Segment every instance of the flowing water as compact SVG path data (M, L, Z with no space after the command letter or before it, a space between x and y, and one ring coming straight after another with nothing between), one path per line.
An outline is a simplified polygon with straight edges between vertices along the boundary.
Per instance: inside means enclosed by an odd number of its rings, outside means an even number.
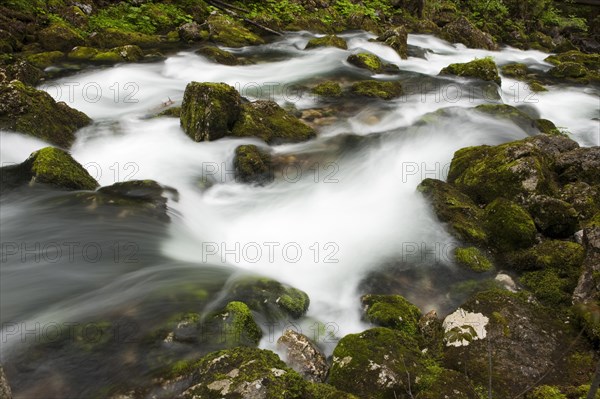
M61 201L64 193L42 188L13 192L0 198L2 247L1 285L2 358L18 399L43 392L49 397L79 397L98 394L95 387L116 385L149 373L162 355L141 348L140 339L178 311L200 311L211 306L232 278L245 274L268 276L306 291L312 300L306 319L295 323L308 334L315 320L325 324L337 336L362 330L358 297L364 292L401 293L426 311L435 309L443 316L461 301L461 281L474 278L451 262L454 243L414 188L426 177L444 179L454 151L465 146L502 143L531 135L516 125L472 110L475 105L501 102L518 106L533 116L550 119L582 145L599 145L599 97L596 89L552 85L546 93L531 93L525 84L505 77L500 88L454 77L436 76L449 63L469 61L476 57L492 56L499 66L519 61L536 70L549 70L545 53L507 48L497 52L469 49L426 35L409 35L410 58L402 61L393 50L368 40L374 37L362 31L345 34L349 50L330 48L303 50L312 33L290 33L272 44L231 50L255 63L243 66L221 66L187 50L160 62L93 69L43 84L43 88L56 98L90 115L95 124L80 131L71 153L103 185L134 179L152 179L179 192L168 201L171 223L167 226L151 218L138 218L130 222ZM196 144L183 133L176 118L152 116L172 102L179 103L189 81L226 82L250 99L270 99L297 113L322 106L331 110L318 126L318 138L304 143L272 147L275 155L298 161L271 184L262 187L240 184L232 177L234 148L243 143L263 145L254 139L227 139ZM401 79L406 95L388 102L360 100L327 102L308 93L309 86L332 77L346 84L369 76L346 63L347 55L364 49L401 68L399 74L374 76L383 80ZM72 326L109 319L118 337L111 348L98 352L81 346L41 345ZM1 132L1 163L20 162L47 143L10 132ZM271 349L284 324L270 334L267 326L260 346ZM181 300L181 292L195 292L199 302ZM323 348L330 353L336 340L322 340ZM445 112L425 116L444 107Z

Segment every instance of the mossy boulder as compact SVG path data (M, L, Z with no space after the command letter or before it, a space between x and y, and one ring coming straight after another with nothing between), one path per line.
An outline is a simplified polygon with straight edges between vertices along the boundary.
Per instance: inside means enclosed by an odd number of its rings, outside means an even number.
M141 60L144 56L143 50L138 45L124 45L126 46L117 47L106 51L88 47L80 46L74 48L67 56L69 59L77 61L88 61L100 63L136 62Z
M511 253L507 255L507 264L513 269L521 271L533 270L552 269L558 270L562 273L571 274L575 271L577 276L584 259L584 248L579 244L572 242L556 240L547 240L530 248Z
M426 357L419 349L415 339L404 332L381 327L377 327L360 333L347 335L340 340L333 353L333 362L330 370L329 383L337 388L361 397L366 397L376 399L392 399L396 397L398 392L407 392L411 386L416 394L419 379L423 379L428 373L426 366Z
M351 86L352 93L362 96L376 98L380 98L386 100L390 100L401 96L403 92L401 83L397 81L386 81L368 80L355 83Z
M512 64L508 64L501 67L501 71L503 75L519 79L522 79L528 75L529 71L527 65L520 63L514 63Z
M347 60L350 64L362 69L366 69L374 73L380 73L384 71L384 64L382 60L374 54L368 53L360 53L356 54L353 54L348 57Z
M239 118L233 127L232 131L232 135L238 137L256 137L261 139L270 144L275 144L306 141L316 136L316 131L286 111L273 101L268 101L260 100L255 102L242 104Z
M532 137L491 147L486 145L482 146L464 148L455 152L448 174L448 182L455 185L457 189L467 194L478 203L486 204L498 197L512 198L524 204L526 198L535 194L554 195L557 189L553 170L556 156L578 147L576 143L566 137L542 135Z
M308 295L303 291L268 278L249 277L233 282L227 289L227 293L224 298L228 301L238 301L246 303L251 309L266 316L270 319L278 319L284 317L299 318L305 314L308 309L310 302Z
M60 51L65 52L70 51L73 47L83 45L85 41L83 37L74 29L66 23L54 23L38 32L38 40L42 47L44 49L48 51Z
M234 124L239 118L241 110L241 98L238 92L232 87L224 83L207 83L191 82L186 86L181 111L181 126L186 134L191 137L194 141L212 141L223 137L229 134L233 128Z
M587 68L580 64L575 62L564 62L551 69L548 73L552 76L556 78L573 78L571 79L582 78L587 76L588 72Z
M321 383L309 383L306 388L304 394L304 399L358 399L357 397L351 394L339 390L330 385Z
M559 180L564 183L575 182L584 182L593 185L600 185L600 179L600 150L600 146L588 147L583 147L573 146L567 151L562 151L557 155L555 168L559 176Z
M277 348L284 353L284 359L286 359L286 363L307 380L316 383L320 383L325 381L329 368L325 356L317 346L306 336L288 328L277 341Z
M91 123L91 119L85 114L70 107L64 102L57 102L47 93L26 85L19 81L13 81L7 84L0 84L0 129L8 129L24 133L62 147L68 148L75 139L75 131Z
M225 308L210 317L210 322L215 329L215 334L209 334L213 341L218 341L217 343L225 347L242 346L257 346L262 336L262 331L256 323L250 309L245 303L237 301L233 301L226 304Z
M443 398L464 399L480 399L481 397L471 381L467 377L464 373L439 367L432 370L436 372L430 379L426 388L419 392L419 399L439 399Z
M498 73L497 66L491 57L487 57L478 59L465 63L457 63L451 64L441 70L439 75L454 75L464 77L474 78L486 81L492 81L499 85L501 84L501 79Z
M8 64L0 67L0 83L7 83L13 80L18 80L28 85L36 85L44 77L44 72L27 60L11 60Z
M233 162L234 166L236 179L245 183L251 183L264 184L272 181L274 177L274 169L271 155L262 149L254 145L243 145L236 148Z
M454 253L456 262L461 265L473 271L478 272L485 272L489 271L493 268L493 264L486 254L479 249L475 247L458 247Z
M394 49L402 59L408 59L408 46L407 42L408 36L408 32L404 26L399 26L392 29L386 31L375 40L382 42Z
M458 43L456 42L462 43L471 48L480 48L490 50L497 50L498 48L492 37L488 34L483 32L476 27L467 19L463 16L462 16L449 23L442 28L442 37L451 42Z
M336 98L342 96L342 88L339 83L332 81L328 81L319 84L312 88L311 92L316 95L321 97L330 98Z
M108 28L92 33L89 37L89 43L92 47L107 49L128 45L137 45L142 48L155 47L161 43L161 39L159 36L146 34L138 32L131 32L113 28Z
M545 60L554 65L559 65L565 62L570 62L577 63L583 66L592 70L600 69L600 55L596 53L588 54L577 50L574 50L548 56Z
M408 334L413 335L418 332L418 323L421 316L420 310L400 295L363 295L361 299L365 319L371 323L379 326L386 327L406 332Z
M569 306L571 303L571 295L577 284L577 277L573 278L568 278L571 276L561 276L557 270L550 269L526 272L521 275L519 280L522 285L534 294L537 299L544 304L558 308L561 306Z
M239 347L209 354L190 367L191 371L191 385L180 395L184 399L201 398L228 399L251 398L261 399L278 398L304 398L303 394L307 384L299 374L287 367L274 352L253 348Z
M537 227L545 236L555 238L566 238L572 236L575 232L578 226L578 212L574 209L572 205L560 199L543 195L533 195L527 201L526 208L533 217Z
M447 223L450 233L462 241L478 244L483 244L487 242L488 236L483 223L483 212L469 197L458 190L454 186L439 180L427 178L423 180L417 189L429 200L433 207L434 212L441 222Z
M305 48L306 49L316 48L321 47L335 47L346 50L347 49L347 45L345 40L335 35L326 35L326 36L310 39L307 44Z
M0 168L0 172L3 189L10 189L21 185L44 184L52 186L57 188L69 190L94 190L98 187L98 183L90 175L85 168L84 168L65 151L54 147L47 147L33 153L21 164L8 166Z
M241 63L235 55L227 51L221 49L215 46L204 46L195 52L217 63L224 65L230 65L228 66L238 65Z
M490 241L499 251L524 248L534 245L537 233L534 221L527 211L523 207L507 199L500 197L495 200L486 206L484 214L484 218L487 230L489 233Z
M177 32L180 39L184 42L196 42L208 38L207 33L201 29L201 27L198 23L194 22L189 22L184 24L183 24L177 28Z
M237 21L230 17L219 14L213 14L205 21L209 30L209 36L210 40L227 47L236 47L234 48L260 44L264 43L263 39L246 28Z
M561 386L578 385L592 377L593 369L588 366L576 366L564 356L565 348L570 348L570 353L593 354L592 348L585 342L577 339L578 332L574 329L553 309L544 307L525 294L516 294L496 289L477 293L467 300L461 307L466 312L479 313L488 318L487 324L483 326L486 332L485 338L472 341L465 346L447 346L444 355L444 366L460 372L465 372L474 385L488 386L490 376L493 382L492 387L494 397L515 397L531 386L531 381L536 381L543 376L546 384ZM565 377L565 370L569 370L569 377Z
M26 56L26 60L33 65L39 68L44 69L55 64L60 60L64 59L65 55L62 51L51 51L49 52L44 52L32 54Z
M533 118L521 110L513 106L502 104L483 104L475 107L475 110L481 113L492 116L496 118L509 120L529 134L534 134L538 132L538 126Z
M577 212L581 228L583 222L592 218L600 211L600 185L591 185L582 181L575 181L577 182L568 183L561 187L559 194L559 198L572 206Z

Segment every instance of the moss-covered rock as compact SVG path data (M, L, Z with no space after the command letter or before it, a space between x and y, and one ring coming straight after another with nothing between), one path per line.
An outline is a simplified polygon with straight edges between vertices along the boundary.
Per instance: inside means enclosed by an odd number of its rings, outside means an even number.
M562 151L556 158L556 164L555 168L561 182L565 183L574 182L584 182L592 185L596 185L600 184L600 158L600 146L578 148L577 146L572 146L569 151Z
M83 45L84 41L83 37L74 29L66 23L54 23L38 32L38 41L46 51L60 51L65 52L70 51L73 47Z
M190 22L183 24L177 28L177 32L180 39L184 42L196 42L201 40L208 39L208 35L206 31L203 31L198 23L194 22Z
M276 354L270 351L252 348L239 347L208 354L190 368L193 370L190 387L181 394L181 398L188 399L200 397L210 399L214 398L227 399L252 398L260 399L277 398L297 399L304 398L303 394L307 384L302 377L285 365Z
M306 336L293 330L287 329L277 341L277 346L279 350L283 351L286 363L306 379L311 382L318 383L324 382L327 376L329 366L324 355L318 347Z
M463 77L467 77L479 79L486 81L492 81L499 85L501 84L501 79L498 73L497 66L491 57L486 57L484 58L478 59L465 63L457 63L451 64L441 70L439 75L454 75Z
M535 224L532 218L526 210L517 204L504 198L498 198L486 206L484 217L486 227L489 233L490 241L498 250L509 250L529 247L535 243L536 235L536 229Z
M330 385L326 384L318 383L311 383L307 385L304 394L304 399L359 399L353 395L339 390Z
M496 118L509 120L518 126L526 132L530 134L537 133L538 127L535 120L529 116L529 115L517 108L506 104L483 104L476 107L475 108L478 112L493 116Z
M326 36L310 39L307 44L305 48L306 49L321 47L335 47L346 50L347 49L347 45L345 40L335 35L326 35Z
M89 174L85 168L84 168L65 151L54 147L47 147L31 154L27 160L20 164L0 168L0 172L3 189L8 189L28 184L45 184L62 189L73 190L94 190L98 187L98 183Z
M593 54L587 54L577 50L574 50L566 52L549 56L544 60L555 65L559 65L565 62L570 62L577 63L592 70L596 69L600 69L600 55L592 53Z
M481 48L491 50L497 50L498 48L492 37L488 34L483 32L476 27L467 19L463 15L442 28L442 37L447 40L454 43L458 42L464 44L468 47L475 48Z
M342 89L339 83L332 81L328 81L319 84L313 88L312 88L311 92L316 95L327 98L334 98L342 96Z
M554 195L557 188L553 173L554 157L560 153L577 147L576 143L565 137L557 136L539 135L521 140L507 143L493 147L487 146L467 147L455 152L448 174L448 182L453 184L461 191L467 194L478 203L488 203L498 197L512 198L524 203L524 199L534 194Z
M503 75L519 79L523 79L529 73L527 65L520 63L516 63L512 64L508 64L501 67L501 71Z
M461 265L466 267L471 270L477 272L485 272L490 271L493 267L492 261L485 255L482 251L475 247L460 247L456 249L454 254L456 262Z
M545 304L556 308L562 305L570 305L571 301L571 294L577 283L577 280L559 275L558 271L551 269L533 271L523 273L519 279L522 285L532 292L538 300Z
M272 101L266 101L260 100L255 102L242 104L239 118L233 127L232 134L237 137L256 137L261 139L270 144L275 144L291 142L300 142L308 140L316 136L316 132L310 127L302 122L297 118L287 112L276 103Z
M564 62L551 69L548 73L552 76L558 78L583 78L588 74L588 70L582 65L578 63L574 62Z
M230 17L219 14L212 14L206 21L209 30L210 40L227 47L241 47L260 44L265 42L258 36L243 26L237 21Z
M421 316L420 310L400 295L363 295L361 299L365 319L373 324L398 330L403 331L410 335L415 335L418 331L418 323Z
M427 380L427 387L420 391L418 397L424 399L439 399L443 398L464 399L478 399L482 397L480 395L466 375L456 371L443 368L435 369L436 372L429 382Z
M262 336L262 331L256 323L250 309L245 303L237 301L232 301L227 304L224 309L212 316L212 320L217 321L218 325L216 330L219 334L211 337L217 340L226 347L230 347L242 345L247 346L257 346Z
M44 72L34 65L26 60L11 60L5 65L0 67L0 83L7 83L13 80L18 80L28 85L36 85L44 77Z
M186 86L181 111L181 125L185 133L195 141L212 141L223 137L229 134L240 115L241 107L241 98L238 92L232 87L224 83L205 83L191 82Z
M578 366L577 371L566 378L565 370L573 369L575 365L564 356L565 348L570 348L570 352L593 353L588 344L576 338L578 333L551 308L545 308L525 294L513 294L507 291L491 290L477 293L460 307L468 312L480 313L489 320L485 327L486 335L485 339L473 340L466 346L447 346L444 356L444 366L460 372L465 372L475 385L488 386L491 372L493 397L513 397L531 387L531 382L544 376L544 383L557 386L576 386L582 381L589 380L593 371L587 367Z
M58 103L47 93L25 85L19 81L13 81L7 84L0 84L0 128L13 130L24 133L62 147L68 148L75 139L75 131L89 124L91 120L87 115L70 107L62 101Z
M511 268L522 271L530 270L555 269L566 274L572 274L574 270L579 276L579 270L583 262L584 256L584 248L579 244L566 241L552 240L548 240L529 248L512 253L507 256L507 263Z
M355 94L362 96L376 98L380 98L385 100L389 100L402 96L402 86L400 82L396 81L387 81L367 80L355 83L351 87L351 91Z
M359 53L357 54L353 54L348 57L347 60L349 63L359 68L368 70L375 73L380 73L384 71L384 63L376 55L368 53Z
M583 222L592 218L600 211L600 185L591 185L582 181L578 181L576 182L568 183L561 188L559 194L560 199L570 204L577 212L579 220Z
M428 374L425 357L418 347L414 338L400 331L379 327L356 334L348 334L340 340L333 353L333 362L330 372L329 383L337 388L361 397L366 397L376 399L391 399L397 397L397 392L407 392L411 386L416 392L417 382Z
M107 49L128 45L137 45L143 48L153 47L161 43L161 39L159 36L146 34L138 32L131 32L113 28L108 28L92 33L89 37L89 43L92 47Z
M451 185L442 181L428 178L423 180L417 189L431 202L434 211L440 221L448 224L450 233L462 241L480 244L486 243L488 237L483 224L483 212L468 196L462 193Z
M69 59L79 61L88 61L100 63L134 62L140 61L143 58L144 54L141 48L136 45L127 45L114 48L107 51L95 49L95 48L80 46L74 48L67 56Z
M377 41L382 42L394 49L402 59L408 59L408 46L407 42L408 36L408 32L404 26L398 26L385 32L376 39Z
M567 399L566 395L562 394L558 388L546 385L542 385L533 389L525 395L525 399Z
M57 62L65 57L64 53L60 51L51 51L49 52L44 52L32 54L26 56L26 60L33 65L39 68L43 69L53 65Z
M267 278L249 277L233 282L227 290L226 301L238 301L246 303L251 309L264 315L271 319L277 319L283 317L299 318L305 314L308 309L310 302L308 295L304 292L298 289L283 284L277 281Z
M545 119L539 118L541 119L536 119L534 122L535 127L541 132L545 134L552 135L556 135L565 136L565 134L560 131L552 121Z
M235 55L227 51L221 49L215 46L204 46L195 52L213 61L223 65L230 65L228 66L238 65L241 63Z
M567 238L574 234L578 226L578 212L573 208L571 204L557 198L551 197L544 195L533 195L528 199L526 207L532 216L537 227L542 233L548 237L557 238Z
M245 183L253 183L264 184L272 181L274 177L274 170L271 155L267 152L254 145L243 145L236 148L233 164L234 164L236 179Z

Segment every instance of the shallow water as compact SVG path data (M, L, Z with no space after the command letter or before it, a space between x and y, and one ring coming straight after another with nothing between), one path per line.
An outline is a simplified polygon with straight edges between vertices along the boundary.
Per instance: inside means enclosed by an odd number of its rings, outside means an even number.
M524 84L504 77L500 91L459 78L435 77L445 65L491 55L499 65L521 61L538 70L548 70L544 52L506 48L498 52L468 49L427 35L408 35L412 53L425 55L402 60L391 49L368 40L374 36L363 32L347 33L348 51L330 48L302 51L312 33L289 33L276 43L234 51L258 63L232 67L217 65L187 50L153 64L132 64L91 70L43 84L43 88L56 98L92 116L95 124L80 131L71 153L103 185L134 179L152 179L178 190L180 198L168 201L171 223L167 226L145 217L125 223L112 215L89 211L59 200L63 193L42 189L15 192L0 198L2 247L0 321L2 325L2 358L18 398L31 395L52 381L51 393L64 396L94 393L98 385L112 386L155 369L157 353L142 353L138 345L145 330L158 327L174 313L208 308L228 279L246 273L265 275L306 291L312 300L306 320L296 322L307 334L315 320L328 324L337 336L362 330L358 297L364 290L402 293L426 311L450 312L465 296L452 290L463 280L475 278L454 265L450 254L455 243L414 188L426 177L445 179L454 150L471 145L496 144L525 137L529 134L510 122L494 119L469 109L479 104L503 101L553 121L582 145L599 145L598 92L591 88L550 86L547 93L530 93ZM261 144L253 139L225 139L208 143L194 143L183 133L176 118L150 118L169 101L180 102L187 82L194 81L227 82L251 99L270 99L298 111L321 106L320 100L302 88L333 76L347 83L368 77L344 61L349 54L364 49L400 67L399 75L376 75L377 79L402 79L406 96L389 102L371 101L327 104L340 110L334 123L318 127L320 137L305 143L273 147L276 155L295 157L305 163L286 169L283 177L262 188L234 182L232 160L235 147L244 143ZM115 326L134 325L135 345L121 338L113 350L124 358L106 360L115 353L74 353L72 346L27 351L66 323L83 323L111 319ZM0 161L4 164L19 162L47 143L10 132L1 132ZM191 289L204 292L203 300L183 300L177 295ZM343 140L349 133L364 137L356 147ZM421 120L425 114L448 107L441 117ZM267 333L260 346L274 348L274 337ZM336 340L323 339L321 345L330 353Z

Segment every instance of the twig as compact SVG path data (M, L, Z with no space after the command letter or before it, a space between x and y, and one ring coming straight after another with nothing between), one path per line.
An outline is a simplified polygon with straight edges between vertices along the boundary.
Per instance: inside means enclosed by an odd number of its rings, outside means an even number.
M241 19L245 22L257 27L265 31L276 35L283 36L282 33L267 27L240 15L224 6L220 4L221 2L217 0L209 0L209 3L215 7L225 12L231 16L237 18Z

